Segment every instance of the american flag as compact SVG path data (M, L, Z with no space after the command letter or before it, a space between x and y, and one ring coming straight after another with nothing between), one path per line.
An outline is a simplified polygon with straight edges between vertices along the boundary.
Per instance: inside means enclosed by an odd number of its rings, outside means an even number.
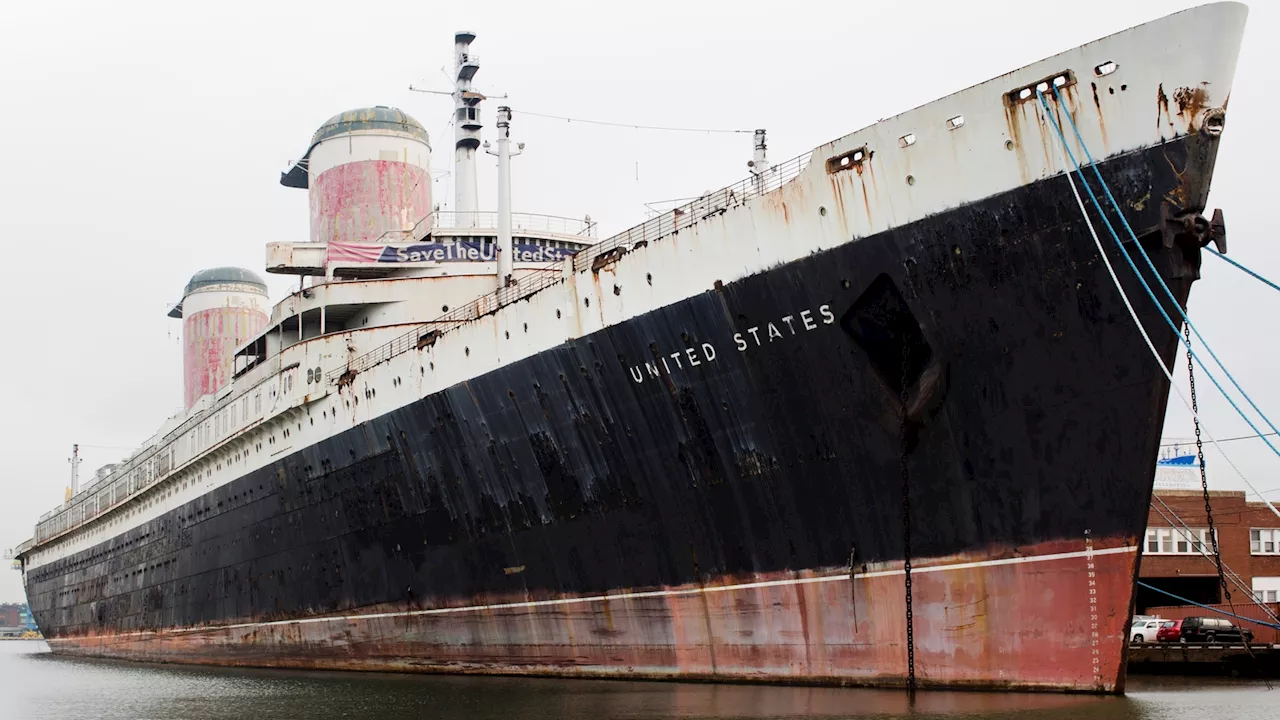
M383 245L376 245L330 242L327 246L327 253L326 262L330 263L337 262L345 262L368 263L378 262L385 248Z

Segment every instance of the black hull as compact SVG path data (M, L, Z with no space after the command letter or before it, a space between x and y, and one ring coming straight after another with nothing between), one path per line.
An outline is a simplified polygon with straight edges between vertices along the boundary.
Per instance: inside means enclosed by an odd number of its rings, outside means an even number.
M559 598L630 589L677 587L903 560L903 377L909 420L905 427L912 557L934 558L1030 548L1091 537L1136 543L1144 529L1168 388L1112 285L1063 177L1057 177L790 263L679 302L463 383L293 454L112 541L30 572L28 594L42 631L55 640L305 617L317 614ZM1166 247L1159 234L1170 211L1202 209L1217 145L1216 138L1194 136L1107 161L1102 171L1120 202L1147 196L1154 200L1125 210L1170 286L1183 304L1200 263L1197 250L1179 240ZM1165 360L1172 361L1178 342L1105 237L1125 287ZM1133 577L1115 599L1127 607Z

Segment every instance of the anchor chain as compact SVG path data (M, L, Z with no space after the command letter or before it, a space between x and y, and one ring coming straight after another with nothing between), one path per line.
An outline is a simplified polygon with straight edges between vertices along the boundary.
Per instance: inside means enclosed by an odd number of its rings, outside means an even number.
M905 581L905 606L907 657L907 690L914 692L916 685L914 645L912 582L909 480L908 459L908 391L907 382L909 363L909 345L904 343L902 358L902 367L900 401L902 413L900 429L900 469L902 492L902 510L903 546Z
M1184 324L1184 336L1186 340L1190 398L1197 451L1197 458L1199 463L1203 497L1205 506L1207 526L1224 601L1229 605L1232 615L1237 615L1227 582L1214 526L1206 473L1195 383L1193 355L1190 346L1190 324ZM1255 663L1259 662L1252 650L1251 644L1242 634L1241 639L1248 655ZM1271 681L1265 680L1267 690L1271 689Z
M1226 580L1215 531L1208 487L1200 425L1198 417L1198 406L1195 382L1193 356L1190 346L1191 337L1189 324L1184 324L1184 335L1186 339L1190 397L1197 452L1208 530L1224 600L1231 604L1231 595Z
M857 634L857 617L856 582L857 552L855 544L851 544L851 549L849 563L850 594L851 592L850 601L852 610L853 628L854 633Z

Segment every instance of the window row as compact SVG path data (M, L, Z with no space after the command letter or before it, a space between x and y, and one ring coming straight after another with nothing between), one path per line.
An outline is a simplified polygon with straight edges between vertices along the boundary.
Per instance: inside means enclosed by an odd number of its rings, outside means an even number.
M1149 554L1179 554L1196 555L1212 552L1213 545L1207 528L1148 528L1145 552Z
M1212 545L1207 528L1147 528L1145 551L1148 554L1199 554L1212 552ZM1280 555L1280 529L1255 528L1250 530L1250 552L1254 555Z

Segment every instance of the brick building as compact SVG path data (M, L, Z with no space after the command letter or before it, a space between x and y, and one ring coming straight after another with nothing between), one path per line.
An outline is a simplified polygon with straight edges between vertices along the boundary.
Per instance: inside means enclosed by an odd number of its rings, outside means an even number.
M1212 554L1204 498L1201 490L1157 490L1150 510L1139 574L1143 582L1195 602L1209 604L1223 603L1215 564L1203 554ZM1280 600L1280 520L1263 502L1247 502L1243 491L1210 491L1210 502L1214 525L1223 562L1260 601L1274 603ZM1151 607L1183 604L1161 592L1138 586L1135 612L1142 613ZM1245 592L1229 581L1233 602L1249 602Z
M15 603L0 604L0 635L17 635L30 629L34 629L35 625L27 605Z

